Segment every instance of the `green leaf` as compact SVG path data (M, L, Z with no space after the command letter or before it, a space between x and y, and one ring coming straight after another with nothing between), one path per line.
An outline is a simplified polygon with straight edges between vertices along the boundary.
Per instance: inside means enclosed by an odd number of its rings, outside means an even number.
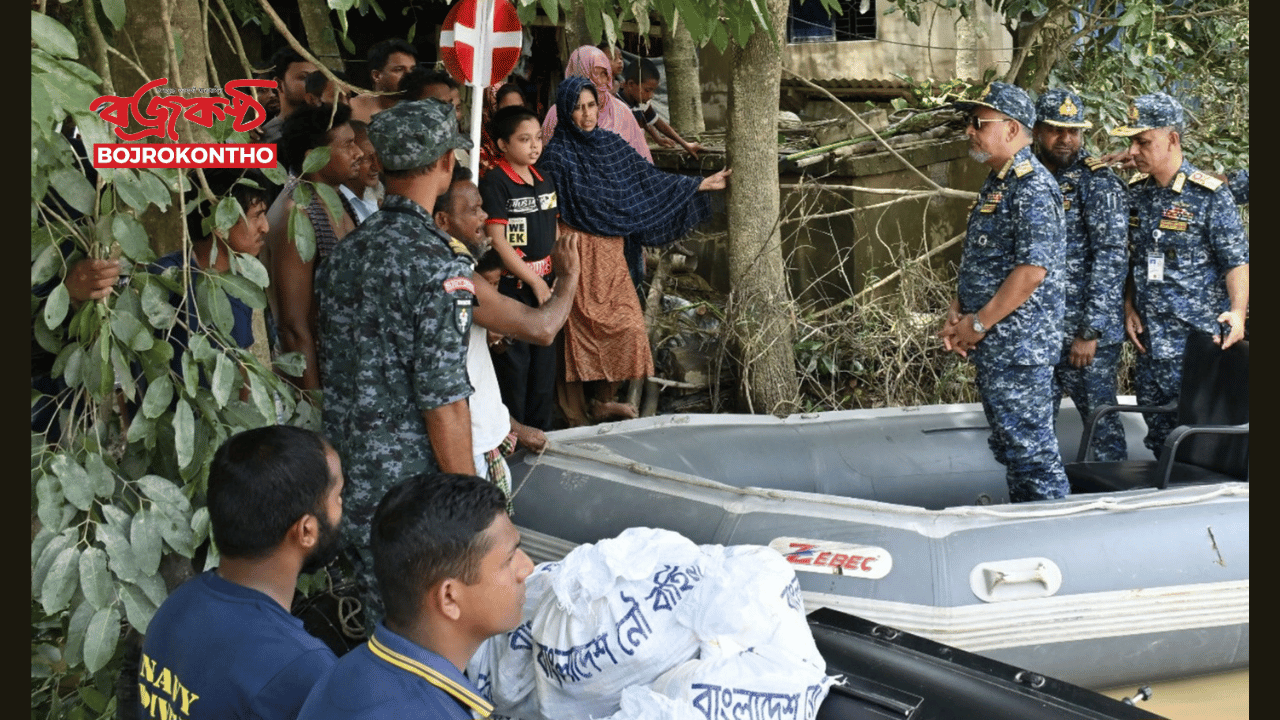
M218 282L221 286L222 290L239 299L251 308L261 309L266 307L266 296L262 288L242 276L224 273L218 277Z
M328 185L323 183L316 183L316 190L323 204L332 218L341 218L344 211L338 192Z
M186 468L191 462L194 452L194 417L190 406L185 399L179 398L174 416L175 446L179 468Z
M167 209L172 202L173 190L167 186L164 180L154 173L164 172L160 170L145 170L138 173L139 185L148 203L156 205L162 211Z
M305 369L306 362L305 357L301 352L291 352L280 355L274 359L274 368L279 372L294 377L301 377Z
M215 227L225 235L240 219L242 214L240 206L236 199L232 196L227 196L220 200L214 213L214 217Z
M116 487L116 480L114 471L107 466L101 455L97 454L90 454L85 460L85 468L90 477L94 479L94 490L97 497L108 498L113 497Z
M315 231L310 219L306 214L303 206L295 204L290 214L287 231L288 236L293 239L300 257L304 262L310 262L314 257L316 249Z
M326 166L329 162L331 154L329 146L325 145L314 148L307 153L302 166L301 175L304 176L317 171Z
M37 516L45 527L51 529L59 522L65 502L58 478L53 475L44 475L36 482Z
M91 214L96 196L96 191L83 174L72 168L64 167L54 170L50 176L50 183L62 198L73 208L86 215Z
M159 511L156 515L161 536L169 546L182 555L189 558L194 554L195 547L192 539L193 535L190 525L190 515L171 505L156 505L154 509Z
M212 376L211 387L216 404L220 408L226 405L239 374L233 361L223 353L215 360L215 368Z
M209 538L210 524L210 518L207 506L203 506L196 509L192 515L191 524L193 538L193 542L198 544Z
M157 505L174 508L184 515L191 512L191 502L178 486L166 478L156 475L145 475L138 480L138 484L144 496ZM181 405L186 401L180 401Z
M146 510L140 510L134 517L130 532L130 538L134 561L140 573L147 575L154 574L158 569L161 558L161 550L160 520L153 512Z
M139 175L146 174L140 171L136 173L132 170L118 170L116 180L112 183L112 187L124 202L136 212L141 213L145 211L150 203L146 190L142 184L132 181Z
M239 275L247 279L258 287L266 289L270 282L268 272L260 260L252 255L237 254L232 256L232 267Z
M128 214L117 214L112 219L111 224L112 236L119 244L124 255L135 262L142 263L154 261L156 257L150 246L147 234L141 223Z
M161 376L152 381L145 394L141 409L143 416L150 419L158 418L169 408L173 398L173 389L171 379L167 376Z
M234 315L227 294L219 287L220 283L215 277L207 274L202 274L196 278L196 299L200 317L203 322L211 321L216 328L222 332L225 337L230 337L234 326ZM206 332L213 329L206 327ZM198 355L197 359L204 360Z
M64 454L60 454L55 457L50 466L52 470L58 477L64 494L69 502L80 510L86 511L91 507L96 483L80 465Z
M152 327L159 330L166 330L172 327L176 319L177 309L169 302L170 294L160 282L152 281L148 281L142 288L140 300L143 312Z
M151 332L133 315L126 312L117 311L112 314L110 326L112 333L121 343L136 350L144 351L150 348L153 338ZM135 342L140 334L145 339L140 342Z
M101 0L102 8L115 29L119 30L123 27L126 17L126 13L125 0Z
M275 406L267 389L265 381L260 377L255 374L250 383L251 393L251 398L257 410L268 423L276 423L276 418Z
M63 264L63 258L56 244L51 242L45 245L33 261L31 273L31 285L35 286L41 284L54 277Z
M98 525L96 529L97 539L102 542L107 552L109 560L109 566L116 576L123 580L136 581L140 575L134 560L134 552L125 537L126 527L109 525Z
M261 168L262 171L269 181L276 185L281 186L287 183L289 177L287 172L279 162L274 168Z
M46 545L33 565L31 591L33 596L40 592L54 562L64 550L70 547L75 543L74 530L69 529L52 538Z
M715 23L712 28L710 35L711 41L722 54L728 46L728 35L723 23Z
M64 610L75 591L78 577L78 563L80 552L79 547L71 546L62 550L54 560L41 587L40 600L45 613L51 615Z
M84 638L90 623L97 609L88 602L80 602L72 613L69 621L66 641L63 651L64 661L73 668L82 662L83 654Z
M60 327L67 314L70 304L70 296L65 284L59 283L54 288L46 300L43 316L46 327L53 329Z
M77 688L77 692L86 706L94 712L100 714L104 712L108 704L108 697L92 686L86 685L81 685Z
M106 553L102 549L95 547L90 547L81 554L79 560L80 587L85 596L86 600L96 608L102 608L114 602L113 579L108 570Z
M152 575L143 576L132 582L140 588L156 607L160 606L166 598L168 594L163 580L157 573Z
M95 612L86 630L83 655L86 669L91 673L96 673L107 665L114 653L120 633L120 613L113 604L108 607L99 609Z
M79 56L74 35L54 19L46 15L32 11L31 16L31 27L32 39L37 47L55 56L75 58Z
M139 633L145 634L157 607L140 588L130 584L123 584L120 588L120 597L123 602L127 620Z

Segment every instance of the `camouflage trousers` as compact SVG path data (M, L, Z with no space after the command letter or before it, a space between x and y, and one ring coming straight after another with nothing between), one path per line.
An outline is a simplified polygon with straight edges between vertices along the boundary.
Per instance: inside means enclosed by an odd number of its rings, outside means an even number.
M1087 420L1089 414L1100 405L1116 405L1117 371L1122 342L1104 346L1098 345L1092 365L1082 368L1073 367L1069 361L1071 341L1064 346L1063 358L1054 369L1053 411L1056 422L1064 392L1073 400L1082 420ZM1097 460L1113 462L1127 460L1127 445L1123 426L1118 413L1113 413L1100 421L1093 436L1092 449Z
M1134 379L1136 397L1138 405L1157 406L1176 401L1180 394L1182 367L1182 357L1160 360L1150 358L1149 354L1139 354L1136 363ZM1177 413L1142 413L1149 431L1144 439L1144 445L1158 457L1167 436L1177 424Z
M977 382L985 415L991 428L989 444L996 460L1005 466L1011 503L1065 497L1070 489L1062 464L1054 424L1052 395L1053 385L1053 365L1009 365L992 367L982 362L976 362Z

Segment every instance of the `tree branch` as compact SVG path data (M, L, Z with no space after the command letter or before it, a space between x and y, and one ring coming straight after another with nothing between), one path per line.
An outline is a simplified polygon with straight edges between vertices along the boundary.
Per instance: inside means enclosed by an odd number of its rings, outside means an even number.
M860 116L847 105L827 90L783 66L782 70L802 83L819 91L836 103L851 115L879 142L910 171L926 182L934 190L942 190L943 188L909 162L891 146Z
M108 56L108 47L97 20L94 0L83 0L82 5L90 38L94 48L98 74L102 79L102 87L105 95L115 95ZM41 12L45 9L42 1L41 6Z
M390 92L380 92L360 87L336 77L328 67L308 51L289 30L281 18L266 0L258 0L259 4L271 19L277 31L284 37L291 47L306 59L317 67L336 87L349 89L353 94L365 94L373 96L392 95L397 94Z
M225 19L227 26L222 28L225 35L233 41L239 59L245 72L245 79L252 79L254 76L253 68L248 58L243 45L233 18L224 0L216 0L217 4Z

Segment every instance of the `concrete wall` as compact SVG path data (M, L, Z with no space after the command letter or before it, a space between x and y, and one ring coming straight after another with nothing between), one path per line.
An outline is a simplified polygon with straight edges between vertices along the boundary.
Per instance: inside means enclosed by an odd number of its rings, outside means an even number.
M1008 69L1012 58L1011 38L1001 24L1002 17L984 3L977 3L975 17L970 21L962 20L957 12L925 5L920 25L913 24L900 12L878 16L877 40L788 44L784 50L784 67L810 79L877 80L896 80L898 75L906 75L916 80L962 78L979 80L985 71L993 68L1000 74ZM700 59L705 121L708 129L724 128L727 111L727 93L730 64L728 57L709 44L700 51Z

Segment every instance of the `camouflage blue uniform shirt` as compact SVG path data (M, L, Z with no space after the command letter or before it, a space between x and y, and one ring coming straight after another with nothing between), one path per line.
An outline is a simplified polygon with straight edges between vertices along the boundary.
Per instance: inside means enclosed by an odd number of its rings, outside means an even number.
M1234 199L1226 184L1184 162L1168 187L1160 187L1153 177L1140 173L1130 180L1129 254L1135 291L1135 306L1144 325L1147 350L1153 360L1178 359L1182 355L1185 332L1178 329L1174 319L1210 334L1218 334L1217 316L1230 308L1225 281L1226 272L1249 262L1249 250ZM1153 267L1159 267L1160 280L1155 279Z
M970 353L974 361L992 365L1052 365L1058 362L1062 349L1064 221L1062 196L1053 177L1027 147L1020 149L1000 171L989 174L980 191L979 198L969 216L967 237L964 245L958 281L958 296L962 313L974 313L983 308L1018 264L1046 268L1046 276L1027 301L994 325Z
M346 494L347 525L366 535L373 510L387 488L397 481L418 473L437 470L423 413L471 396L466 364L467 344L474 298L469 255L456 255L448 236L440 231L423 208L405 197L388 194L381 210L368 218L337 246L316 274L319 331L324 340L321 362L326 380L323 415L325 433L341 457L349 488Z
M1065 220L1064 315L1062 327L1064 342L1070 342L1089 328L1099 331L1098 344L1104 346L1119 343L1124 339L1123 294L1128 267L1128 244L1127 233L1128 199L1124 185L1114 171L1082 151L1071 165L1053 174L1062 195Z

